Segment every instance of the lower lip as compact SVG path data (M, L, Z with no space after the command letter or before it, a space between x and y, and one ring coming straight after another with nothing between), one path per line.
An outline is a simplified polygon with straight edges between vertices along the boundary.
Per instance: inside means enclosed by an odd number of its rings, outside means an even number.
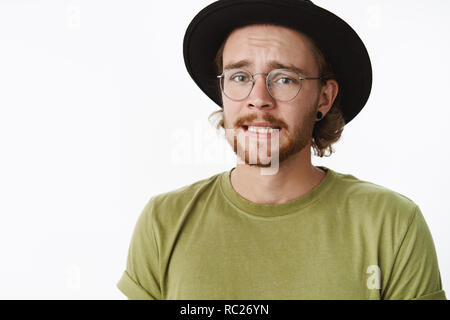
M267 132L268 133L264 133L249 131L243 127L242 128L246 136L253 137L259 139L266 139L271 138L271 137L273 133ZM279 129L278 132L279 135L282 129Z

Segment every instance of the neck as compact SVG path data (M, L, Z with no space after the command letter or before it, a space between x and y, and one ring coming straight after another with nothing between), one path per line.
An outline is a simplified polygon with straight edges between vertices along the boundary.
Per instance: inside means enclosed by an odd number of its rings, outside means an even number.
M311 157L310 148L306 147L304 149L279 164L279 168L276 174L270 175L261 175L260 168L243 164L238 164L231 172L230 178L233 189L244 198L252 202L260 204L278 204L290 201L298 198L308 193L318 186L325 176L325 172L311 164Z

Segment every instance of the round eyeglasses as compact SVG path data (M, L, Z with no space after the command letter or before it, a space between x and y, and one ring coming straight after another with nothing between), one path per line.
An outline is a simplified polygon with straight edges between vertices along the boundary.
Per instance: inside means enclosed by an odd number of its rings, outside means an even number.
M222 91L229 99L237 101L243 100L249 96L253 88L255 81L254 76L260 74L266 75L266 86L269 93L275 100L282 102L287 102L292 100L297 96L301 89L303 80L321 80L323 77L302 77L295 71L287 69L274 69L269 74L265 73L258 73L252 74L246 70L238 69L230 69L217 76L220 80L220 86Z

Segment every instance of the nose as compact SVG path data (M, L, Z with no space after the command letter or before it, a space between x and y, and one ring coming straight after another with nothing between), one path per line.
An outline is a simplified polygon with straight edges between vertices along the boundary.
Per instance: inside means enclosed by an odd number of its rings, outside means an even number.
M255 73L254 76L254 84L251 92L247 99L247 107L268 108L272 108L274 105L274 100L267 90L266 83L266 74L262 73Z

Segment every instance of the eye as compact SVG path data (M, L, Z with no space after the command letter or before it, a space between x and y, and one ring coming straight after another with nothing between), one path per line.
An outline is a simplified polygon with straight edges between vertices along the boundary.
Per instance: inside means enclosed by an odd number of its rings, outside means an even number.
M298 84L298 79L297 81L298 76L292 72L291 72L284 70L282 71L275 71L271 76L271 83L275 84L276 85L285 85L287 86L294 85Z
M248 81L248 76L247 76L244 74L236 74L231 77L231 79L237 82L244 82Z
M277 82L280 82L282 84L291 84L293 81L293 79L287 77L283 77L277 80Z

